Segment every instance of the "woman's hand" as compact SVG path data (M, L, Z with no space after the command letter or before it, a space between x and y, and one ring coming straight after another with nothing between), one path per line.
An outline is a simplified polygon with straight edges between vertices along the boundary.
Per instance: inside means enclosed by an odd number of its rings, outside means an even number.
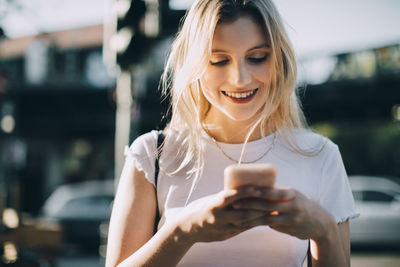
M263 211L265 216L244 222L241 226L247 229L254 226L261 225L268 225L273 229L301 239L311 239L311 244L312 262L313 266L350 266L350 245L348 227L348 222L337 225L332 215L316 202L308 198L298 191L293 189L262 189L261 198L255 199L244 199L234 204L233 208L239 210L252 210Z
M216 194L207 196L199 199L189 204L182 212L177 220L178 226L185 236L189 238L191 242L203 242L220 241L225 240L253 227L253 225L243 226L247 221L256 221L266 215L263 209L233 209L231 205L240 200L261 197L262 191L252 186L248 186L240 189L234 189L224 190Z
M247 228L263 224L267 225L276 230L296 237L302 239L310 239L317 240L324 237L330 226L335 225L334 218L324 208L314 201L308 198L298 191L294 189L268 189L259 189L261 192L261 198L255 199L247 199L237 202L232 206L237 210L255 210L264 212L264 216L243 223L242 227Z

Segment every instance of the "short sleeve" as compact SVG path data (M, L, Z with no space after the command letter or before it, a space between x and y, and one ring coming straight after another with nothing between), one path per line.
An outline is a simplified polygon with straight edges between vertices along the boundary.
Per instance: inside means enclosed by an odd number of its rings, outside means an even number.
M359 216L359 214L356 210L353 195L349 183L347 174L338 148L335 144L328 142L327 146L323 149L328 149L328 153L323 166L322 180L320 184L319 196L320 204L332 214L337 223L345 222L349 219L355 218Z
M134 161L137 169L144 172L146 178L151 184L155 185L155 181L154 177L155 173L155 156L157 152L157 131L152 131L140 136L132 143L130 147L126 146L124 152L126 161Z

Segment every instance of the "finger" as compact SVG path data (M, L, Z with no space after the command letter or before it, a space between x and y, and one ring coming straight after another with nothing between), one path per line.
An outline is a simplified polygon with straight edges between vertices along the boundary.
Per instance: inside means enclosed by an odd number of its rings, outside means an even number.
M246 187L242 187L239 189L230 189L221 191L221 201L220 205L223 206L228 206L232 204L236 201L242 199L254 197L259 197L262 195L262 191L253 186L244 186Z
M234 224L232 225L238 226L244 224L245 222L254 220L261 217L265 216L265 212L261 211L251 210L228 210L221 215L227 223Z
M293 189L289 188L258 188L255 190L259 191L259 198L262 198L271 201L283 202L292 200L293 199L297 196L297 191Z
M272 227L275 226L289 225L292 224L294 216L291 214L281 214L277 215L265 214L263 216L246 221L242 221L240 225L240 227L248 228L251 227L262 225L268 225Z
M245 198L247 199L242 199L235 201L232 205L233 209L238 210L247 210L249 209L262 211L267 212L273 210L277 205L275 204L280 202L272 202L265 199L255 198Z
M289 212L291 209L291 205L290 201L284 202L271 201L269 200L257 198L245 198L247 199L242 199L238 200L232 204L232 207L236 210L256 210L266 212L276 211L283 212Z

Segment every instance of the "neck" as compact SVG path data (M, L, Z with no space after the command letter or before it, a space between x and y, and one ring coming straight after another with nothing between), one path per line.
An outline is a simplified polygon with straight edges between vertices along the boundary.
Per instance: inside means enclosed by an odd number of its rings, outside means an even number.
M218 142L229 143L235 144L244 143L246 139L249 132L254 124L255 120L241 121L236 121L225 118L220 118L220 116L214 116L208 113L203 123L205 131ZM260 125L258 125L253 131L248 140L249 141L253 141L262 138ZM267 136L270 132L267 131Z

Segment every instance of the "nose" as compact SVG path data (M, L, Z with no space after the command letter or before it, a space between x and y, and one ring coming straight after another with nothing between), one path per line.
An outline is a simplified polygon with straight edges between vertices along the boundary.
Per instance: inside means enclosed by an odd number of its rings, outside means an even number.
M241 61L240 61L235 64L232 64L231 75L231 83L236 87L243 87L247 85L251 82L251 73L248 67L245 62Z

